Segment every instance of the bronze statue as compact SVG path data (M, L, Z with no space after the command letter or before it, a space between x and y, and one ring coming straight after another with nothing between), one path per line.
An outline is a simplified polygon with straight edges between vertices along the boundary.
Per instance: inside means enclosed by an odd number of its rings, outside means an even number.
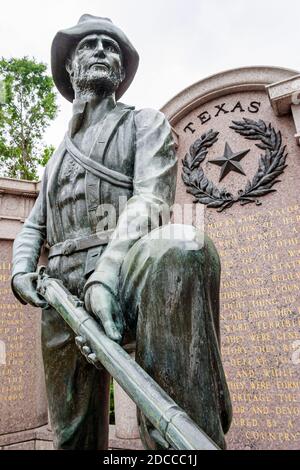
M42 308L42 343L47 392L56 449L106 449L108 442L108 409L110 377L106 370L93 367L89 345L77 338L77 348L72 331L53 308L49 308L36 291L36 269L41 249L45 241L49 247L47 274L62 281L69 291L84 301L87 309L101 324L110 338L124 345L136 340L136 360L221 448L225 446L224 436L231 423L231 404L219 352L219 298L220 264L216 249L207 237L201 245L199 233L193 226L163 225L162 213L173 204L176 185L177 164L170 126L162 113L149 109L137 110L118 101L132 82L138 66L138 54L124 33L108 19L84 14L75 26L57 33L52 43L52 72L57 88L66 99L73 102L73 116L64 139L46 167L39 196L32 211L14 245L12 287L18 300ZM146 448L159 448L163 444L156 439L148 422L140 416L141 435ZM104 209L110 205L116 210L117 226L112 228ZM120 201L126 201L121 208Z

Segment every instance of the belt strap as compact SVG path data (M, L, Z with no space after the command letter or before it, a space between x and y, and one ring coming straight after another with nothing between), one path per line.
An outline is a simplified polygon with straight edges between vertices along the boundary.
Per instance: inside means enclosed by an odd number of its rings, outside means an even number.
M132 189L133 187L133 179L125 175L114 170L108 168L92 159L88 158L80 152L78 148L72 142L67 134L65 137L65 142L66 148L71 157L80 165L89 172L110 183L117 186Z
M64 242L56 244L51 247L49 252L48 259L58 256L68 256L76 252L82 251L94 247L98 246L107 245L114 231L113 229L101 232L82 238L69 239Z

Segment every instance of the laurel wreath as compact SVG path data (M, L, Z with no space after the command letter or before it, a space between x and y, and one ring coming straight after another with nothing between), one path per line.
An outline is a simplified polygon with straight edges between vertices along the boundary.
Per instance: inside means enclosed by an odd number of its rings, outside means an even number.
M216 185L205 176L201 163L205 160L209 148L213 146L218 140L219 133L212 129L200 136L190 147L189 151L183 160L183 170L182 177L184 184L188 187L187 192L193 195L195 198L194 202L204 204L211 208L215 208L220 212L238 202L242 205L251 203L262 204L258 198L277 190L272 187L281 181L277 179L284 171L287 166L286 161L288 154L286 151L286 146L282 146L282 136L280 131L276 132L270 123L268 126L263 120L256 121L245 118L241 121L232 121L233 125L229 127L242 136L249 140L255 140L261 142L255 145L266 152L260 157L258 169L251 182L249 179L244 189L239 190L235 196L226 190L226 188L219 189Z

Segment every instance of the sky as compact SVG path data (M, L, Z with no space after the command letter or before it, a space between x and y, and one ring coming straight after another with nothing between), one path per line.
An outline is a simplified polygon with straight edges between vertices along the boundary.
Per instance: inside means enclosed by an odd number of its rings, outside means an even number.
M108 17L125 32L140 54L140 66L135 79L130 88L122 98L122 102L141 108L150 107L158 109L183 89L208 76L230 69L245 66L262 65L281 66L300 71L300 0L118 0L43 0L11 0L1 3L0 28L0 55L7 58L29 56L48 64L50 74L50 49L53 38L58 30L75 25L82 14L87 13L99 16ZM58 95L59 114L46 133L44 142L57 146L62 139L72 112L71 105L63 98Z

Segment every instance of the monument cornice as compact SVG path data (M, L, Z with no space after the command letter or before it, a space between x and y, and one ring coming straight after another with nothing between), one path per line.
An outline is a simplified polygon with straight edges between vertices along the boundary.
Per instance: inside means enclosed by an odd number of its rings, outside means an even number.
M211 76L199 81L182 91L166 103L161 109L173 126L184 116L195 108L208 102L215 98L229 94L244 91L256 91L264 90L267 85L289 79L294 76L299 75L299 71L279 67L263 66L256 66L252 67L245 67L224 71Z
M0 177L0 194L8 194L26 197L36 198L39 192L40 186L40 182L15 179L11 178L4 177Z

